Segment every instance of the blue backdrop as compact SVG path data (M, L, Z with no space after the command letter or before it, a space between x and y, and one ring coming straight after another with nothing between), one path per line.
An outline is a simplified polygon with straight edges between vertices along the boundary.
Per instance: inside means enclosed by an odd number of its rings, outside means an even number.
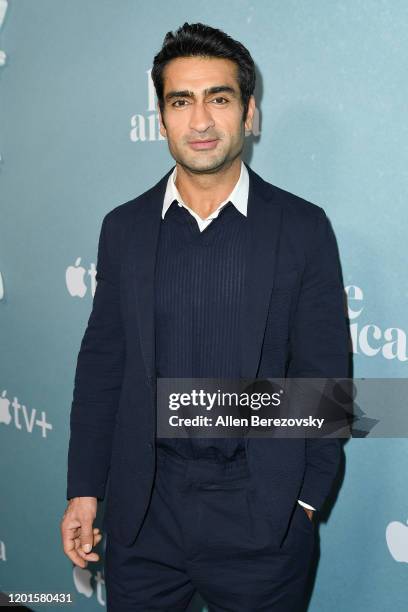
M0 419L1 472L0 531L0 591L72 592L76 599L75 609L92 612L104 606L105 594L102 563L74 570L61 549L59 525L65 506L68 430L76 358L92 305L98 237L102 218L108 211L151 187L174 163L159 133L150 69L165 33L186 22L200 21L223 29L248 47L258 67L256 99L258 117L253 134L247 138L245 160L267 180L325 208L337 235L349 304L355 377L407 377L407 288L406 265L408 149L407 99L408 5L402 0L280 1L209 0L205 3L123 0L24 0L0 2L5 17L0 33L1 136L0 310L1 322ZM320 558L310 612L406 611L408 596L408 445L406 439L353 439L345 445L346 469L335 507L320 528ZM191 608L199 611L204 606L197 600Z

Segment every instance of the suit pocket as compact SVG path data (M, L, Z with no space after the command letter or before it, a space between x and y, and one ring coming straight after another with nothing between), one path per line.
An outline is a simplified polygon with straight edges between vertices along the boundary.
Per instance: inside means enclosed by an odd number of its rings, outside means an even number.
M302 507L297 501L297 506L294 513L293 519L296 525L303 529L305 529L309 531L313 531L315 526L314 521L314 516L311 521L308 517L304 507Z

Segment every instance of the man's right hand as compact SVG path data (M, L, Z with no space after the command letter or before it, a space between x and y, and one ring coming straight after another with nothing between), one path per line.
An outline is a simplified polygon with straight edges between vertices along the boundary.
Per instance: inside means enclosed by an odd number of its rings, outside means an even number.
M102 538L98 528L93 528L93 522L96 516L97 506L97 497L76 497L69 500L67 507L60 525L64 552L71 560L75 565L84 568L88 565L88 561L99 561L99 556L96 552L91 552L93 547L97 545Z

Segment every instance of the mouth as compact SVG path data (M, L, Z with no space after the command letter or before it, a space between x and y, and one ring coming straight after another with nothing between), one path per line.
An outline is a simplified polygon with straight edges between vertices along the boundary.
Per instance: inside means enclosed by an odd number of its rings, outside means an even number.
M205 149L205 150L212 149L216 147L218 142L218 139L212 139L210 140L192 141L188 143L192 148L196 150L200 150Z

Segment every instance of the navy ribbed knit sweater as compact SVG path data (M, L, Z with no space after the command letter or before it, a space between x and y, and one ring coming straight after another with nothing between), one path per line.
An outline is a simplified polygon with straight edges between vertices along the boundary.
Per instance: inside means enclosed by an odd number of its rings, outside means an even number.
M247 218L230 202L226 204L215 219L201 232L195 218L174 200L161 223L158 243L155 278L156 373L158 377L179 378L189 377L206 378L237 378L239 374L239 360L240 340L238 328L245 270L247 235ZM204 438L182 439L157 438L157 445L169 452L188 458L202 457L222 461L244 451L244 440L237 438Z

